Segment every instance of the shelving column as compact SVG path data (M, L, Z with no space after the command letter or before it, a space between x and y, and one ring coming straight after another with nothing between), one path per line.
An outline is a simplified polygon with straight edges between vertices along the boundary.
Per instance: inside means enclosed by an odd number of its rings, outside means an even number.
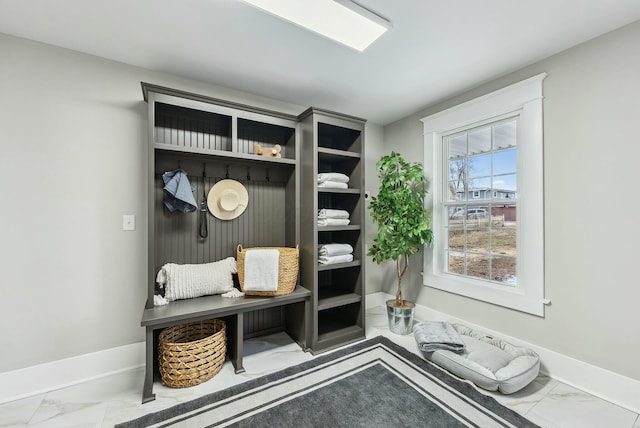
M311 329L311 348L313 352L322 352L364 338L365 334L364 313L364 260L365 255L364 240L364 128L365 120L314 108L310 108L299 116L301 127L301 236L301 281L312 291ZM353 248L353 261L325 264L319 263L318 246L331 243L348 244ZM318 225L318 211L322 209L344 210L349 213L349 225ZM349 178L346 189L317 186L319 173L342 173Z

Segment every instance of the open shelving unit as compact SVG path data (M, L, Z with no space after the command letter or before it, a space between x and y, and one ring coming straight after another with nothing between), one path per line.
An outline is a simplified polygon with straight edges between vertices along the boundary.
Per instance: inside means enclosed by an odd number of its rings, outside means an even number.
M153 309L153 296L158 293L155 280L158 270L166 263L192 264L213 262L228 257L235 257L238 244L246 248L265 246L295 247L299 241L299 173L298 168L299 136L297 116L230 102L142 82L143 95L148 104L148 183L148 226L149 230L148 265L148 292L146 309ZM199 210L192 213L171 213L163 207L164 192L162 173L180 168L187 172L198 205L217 181L228 178L240 181L249 193L249 203L245 212L238 218L228 221L219 220L207 212L206 218L209 235L205 240L198 235ZM244 338L285 329L292 324L304 325L304 315L296 309L283 306L244 313ZM254 142L266 148L281 145L281 158L260 156L253 153ZM296 310L297 314L288 314L289 310ZM302 336L302 329L295 334Z
M364 313L364 235L364 119L357 118L314 108L310 108L299 116L301 127L301 187L305 190L301 195L301 279L312 292L310 328L311 333L310 344L312 352L320 352L365 338ZM318 246L327 243L349 243L353 248L353 262L330 264L323 265L318 262ZM318 211L323 208L339 209L349 211L350 223L345 226L318 226ZM349 176L348 189L334 189L317 187L317 174L328 172L339 172Z

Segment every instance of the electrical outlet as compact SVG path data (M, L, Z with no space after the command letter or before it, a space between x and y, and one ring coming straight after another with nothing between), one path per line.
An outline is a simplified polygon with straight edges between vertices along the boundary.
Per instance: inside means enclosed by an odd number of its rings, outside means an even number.
M123 215L123 222L122 227L123 231L134 231L135 229L135 215Z

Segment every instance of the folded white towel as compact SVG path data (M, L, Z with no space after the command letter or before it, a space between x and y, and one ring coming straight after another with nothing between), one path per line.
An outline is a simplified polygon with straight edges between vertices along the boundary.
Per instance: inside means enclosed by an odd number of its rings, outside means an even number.
M251 249L246 251L244 263L244 290L261 291L276 291L278 287L279 259L279 251L276 249Z
M331 218L320 218L317 220L318 226L344 226L349 225L350 221L349 219Z
M344 183L348 183L350 178L346 175L341 173L319 173L317 179L318 183L321 183L329 181L336 182Z
M345 210L337 209L324 209L324 208L319 210L318 214L318 218L332 218L336 219L340 218L344 219L348 219L350 216L349 212Z
M348 189L348 184L343 182L325 181L323 182L318 184L319 189L320 188L327 188L344 189Z
M350 244L344 243L345 244L337 243L331 243L329 244L324 244L319 246L318 253L319 256L335 256L349 254L353 254L353 248Z
M353 261L353 255L351 254L343 254L345 255L329 256L320 256L319 255L318 260L320 264L328 264L345 263Z

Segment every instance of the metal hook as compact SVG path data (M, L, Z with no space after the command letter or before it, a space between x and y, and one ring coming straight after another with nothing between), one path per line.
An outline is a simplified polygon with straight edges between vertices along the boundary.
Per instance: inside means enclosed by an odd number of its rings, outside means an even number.
M227 178L228 180L229 176L229 165L226 165L226 171L225 178Z
M250 167L247 167L247 181L250 181L251 180L250 173Z
M267 167L266 172L266 180L268 184L270 181L269 169Z

